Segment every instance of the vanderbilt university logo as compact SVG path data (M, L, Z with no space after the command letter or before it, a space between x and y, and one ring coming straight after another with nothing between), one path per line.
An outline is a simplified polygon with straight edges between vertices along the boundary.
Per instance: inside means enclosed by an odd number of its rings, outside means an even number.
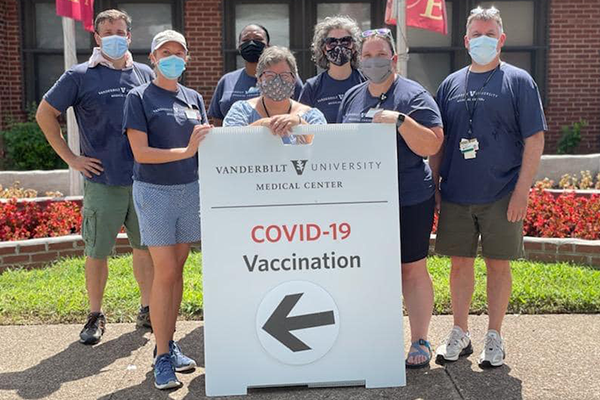
M297 174L298 175L302 175L303 173L308 160L291 160L291 162L293 165Z

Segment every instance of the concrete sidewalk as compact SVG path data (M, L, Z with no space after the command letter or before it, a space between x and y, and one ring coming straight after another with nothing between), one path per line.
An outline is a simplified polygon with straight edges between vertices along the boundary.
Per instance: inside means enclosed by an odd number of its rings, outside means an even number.
M487 319L483 316L472 316L470 321L475 352L472 356L444 367L433 364L430 369L407 372L407 386L403 388L379 389L352 388L320 389L297 388L252 390L246 398L269 399L483 399L600 399L600 315L544 315L540 316L507 316L504 328L508 356L506 366L492 370L481 370L477 365L477 356L481 350ZM204 368L200 367L190 374L178 374L185 386L177 391L161 392L154 389L150 365L153 346L150 333L135 330L133 324L110 324L101 344L91 347L76 343L81 325L25 326L0 326L0 399L100 399L104 400L131 399L204 399ZM203 367L203 327L201 322L179 322L177 335L183 349ZM440 343L451 327L451 316L433 317L430 337L434 346Z

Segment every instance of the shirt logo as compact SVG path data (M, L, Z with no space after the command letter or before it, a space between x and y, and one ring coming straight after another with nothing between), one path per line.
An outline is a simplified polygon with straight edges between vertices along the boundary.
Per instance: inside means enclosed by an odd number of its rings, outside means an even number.
M308 160L291 160L291 162L293 165L297 174L298 175L302 175L304 171Z

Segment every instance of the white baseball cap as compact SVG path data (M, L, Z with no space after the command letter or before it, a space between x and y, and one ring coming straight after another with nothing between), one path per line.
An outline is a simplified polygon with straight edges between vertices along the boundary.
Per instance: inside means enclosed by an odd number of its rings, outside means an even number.
M181 44L184 48L186 52L188 51L185 37L180 33L176 31L172 30L165 30L155 35L152 42L151 47L151 53L158 49L166 43L169 42L175 42Z

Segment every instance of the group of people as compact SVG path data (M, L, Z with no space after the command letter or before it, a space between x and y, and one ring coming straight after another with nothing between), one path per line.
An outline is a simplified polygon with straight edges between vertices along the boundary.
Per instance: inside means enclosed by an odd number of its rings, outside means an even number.
M138 326L151 326L155 335L154 374L156 388L165 389L182 385L174 373L193 369L196 365L173 340L183 289L183 269L192 244L201 240L197 150L214 126L264 126L288 144L311 140L291 133L296 125L336 123L384 123L396 126L400 209L402 289L411 329L411 346L405 363L408 368L427 367L434 355L427 337L434 301L433 285L426 266L434 213L440 212L435 252L452 257L450 280L454 327L434 352L437 363L452 362L473 352L468 326L468 314L474 287L473 266L480 238L487 271L489 326L478 363L483 367L502 366L506 354L500 330L511 292L510 260L521 257L523 245L522 224L527 208L528 192L540 160L547 128L537 86L527 72L499 60L506 37L497 8L471 10L466 27L465 44L473 63L446 78L434 98L418 83L396 74L397 55L390 29L360 30L355 20L344 16L327 17L315 26L312 47L313 60L323 71L302 85L293 54L285 47L271 46L267 28L251 23L240 31L238 47L246 66L220 78L207 113L201 94L178 83L190 57L185 37L171 29L157 34L152 41L150 59L153 68L134 62L128 48L131 38L131 17L119 10L100 12L95 21L95 38L97 45L89 61L72 67L45 95L36 117L50 144L69 165L85 175L83 235L86 258L86 282L91 311L79 339L86 344L98 343L106 327L101 305L108 274L107 259L121 228L124 224L133 249L133 270L142 294ZM58 117L73 106L80 131L82 156L76 156L63 140Z

